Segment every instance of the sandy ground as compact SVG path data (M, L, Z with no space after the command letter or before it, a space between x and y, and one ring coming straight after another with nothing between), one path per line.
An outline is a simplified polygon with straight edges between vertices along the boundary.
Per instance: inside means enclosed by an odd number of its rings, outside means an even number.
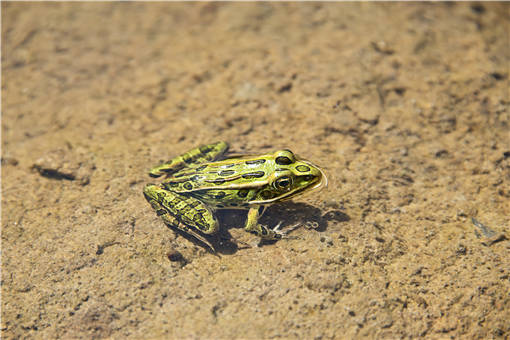
M382 338L508 338L510 334L510 267L509 4L487 3L408 4L400 3L8 3L2 5L2 339L146 338L299 338L303 339ZM261 221L270 225L301 223L291 239L252 247L256 240L242 229L245 217L242 212L221 212L222 232L216 236L217 254L165 227L141 195L151 166L201 144L221 140L229 141L236 152L262 153L287 148L323 167L329 178L329 188L288 203L273 205Z

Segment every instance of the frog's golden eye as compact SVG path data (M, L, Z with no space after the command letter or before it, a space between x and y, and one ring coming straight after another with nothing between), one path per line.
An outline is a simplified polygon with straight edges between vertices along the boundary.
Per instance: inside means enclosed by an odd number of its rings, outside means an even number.
M287 175L276 180L275 184L277 189L284 189L289 188L292 183L292 179L289 177Z

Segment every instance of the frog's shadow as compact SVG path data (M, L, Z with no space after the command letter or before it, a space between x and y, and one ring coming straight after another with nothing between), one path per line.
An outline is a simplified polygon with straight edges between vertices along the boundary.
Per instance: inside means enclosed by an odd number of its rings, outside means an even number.
M281 228L284 232L287 227L297 225L301 228L303 227L320 232L325 231L329 221L345 222L350 220L350 216L339 210L333 210L323 213L320 209L305 203L295 203L290 201L272 205L267 208L264 214L259 220L261 224L273 227L281 221ZM219 232L213 235L202 235L206 240L211 243L214 248L216 254L235 254L239 249L248 248L251 246L235 240L229 232L230 228L243 228L246 222L247 211L239 210L218 210L216 213L220 226ZM191 235L176 230L179 234L194 243L201 246L210 251L210 247ZM270 244L276 242L274 241L263 241L259 245Z

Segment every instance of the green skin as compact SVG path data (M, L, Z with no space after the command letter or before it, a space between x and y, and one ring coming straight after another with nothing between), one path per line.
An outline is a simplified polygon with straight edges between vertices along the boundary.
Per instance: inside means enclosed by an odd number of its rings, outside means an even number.
M167 176L160 185L148 184L144 189L144 196L165 223L195 237L213 249L212 245L201 235L215 233L220 228L213 212L217 209L249 209L244 230L257 235L263 239L274 240L285 237L285 233L276 229L280 226L271 229L257 222L267 205L286 200L323 185L326 181L323 171L306 160L299 160L289 149L253 157L244 157L224 158L229 146L223 141L195 148L169 161L150 170L150 176L154 177Z

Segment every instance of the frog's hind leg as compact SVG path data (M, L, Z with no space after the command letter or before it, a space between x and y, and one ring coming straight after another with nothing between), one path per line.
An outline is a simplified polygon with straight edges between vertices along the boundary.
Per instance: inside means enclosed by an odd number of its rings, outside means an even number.
M197 239L211 249L212 252L216 252L216 250L212 244L202 235L196 232L191 228L179 221L174 217L167 212L163 213L164 214L159 215L159 211L158 214L163 220L167 226L175 228L181 231L186 234L191 236Z
M210 210L200 201L191 197L186 197L166 190L154 184L148 184L144 189L144 195L147 201L151 204L152 208L156 211L157 215L161 217L166 224L194 237L202 242L215 251L212 245L200 232L206 234L214 234L218 229L218 222Z
M164 174L172 174L188 166L199 164L216 160L228 151L228 143L220 141L215 143L203 145L192 149L183 154L172 159L163 164L160 165L153 168L148 172L151 177L158 177Z

